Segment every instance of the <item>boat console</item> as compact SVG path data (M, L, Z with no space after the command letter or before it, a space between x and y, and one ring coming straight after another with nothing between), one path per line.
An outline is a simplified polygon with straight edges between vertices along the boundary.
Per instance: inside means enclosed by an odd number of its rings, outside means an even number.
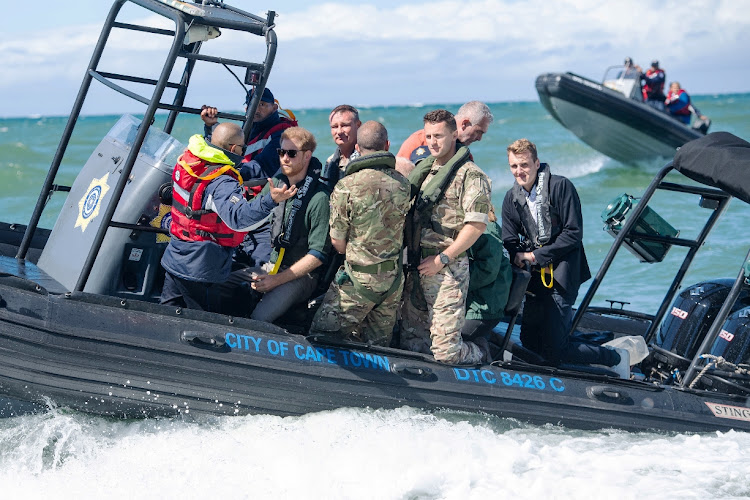
M150 126L133 166L106 235L102 243L84 291L99 294L155 300L159 297L164 276L159 263L168 240L169 208L159 197L163 186L170 187L172 169L184 148L180 142L164 132ZM73 290L82 271L98 230L105 223L102 215L113 202L112 189L123 175L123 163L130 153L142 122L131 115L124 115L112 128L97 146L77 177L39 259L38 266L68 290ZM157 228L166 230L157 233Z

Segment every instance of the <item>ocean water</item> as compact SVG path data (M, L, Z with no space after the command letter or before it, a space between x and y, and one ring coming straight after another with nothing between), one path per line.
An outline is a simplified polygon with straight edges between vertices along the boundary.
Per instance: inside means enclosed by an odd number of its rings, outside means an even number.
M702 434L627 433L614 430L587 432L552 426L536 426L482 415L450 412L430 414L409 407L390 411L375 409L344 409L296 417L257 416L189 419L109 420L56 408L48 413L0 420L0 482L3 498L209 498L608 498L745 498L750 496L750 434L733 432ZM666 159L624 166L591 149L549 117L538 102L507 102L490 104L496 119L485 138L471 148L477 163L493 180L493 201L498 207L513 181L507 165L505 146L524 136L537 143L541 160L550 163L553 172L573 179L581 198L584 212L584 242L593 274L598 269L613 240L602 228L600 213L612 199L624 192L639 197ZM67 118L61 117L0 119L0 212L2 221L27 223ZM605 305L605 298L630 302L627 308L654 313L685 253L673 248L662 265L642 264L624 250L619 256L592 304ZM750 213L746 204L733 200L684 281L685 285L712 278L736 276L750 243L745 235ZM725 130L750 140L750 94L693 96L698 107L713 120L712 131ZM80 119L56 182L67 185L118 116L90 116ZM421 116L435 106L361 108L361 119L382 121L388 128L393 150L421 124ZM696 208L696 199L666 195L655 198L652 206L684 236L694 236L707 212ZM334 149L327 127L328 110L295 110L301 124L318 137L318 158L325 159ZM183 143L203 127L198 117L180 117L172 135ZM52 227L65 195L56 193L49 202L40 226ZM458 105L444 105L455 112Z

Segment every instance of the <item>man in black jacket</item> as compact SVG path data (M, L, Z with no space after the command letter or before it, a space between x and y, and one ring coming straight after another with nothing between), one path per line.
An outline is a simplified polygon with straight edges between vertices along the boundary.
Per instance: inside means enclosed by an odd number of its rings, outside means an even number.
M580 200L573 184L565 177L550 174L549 164L539 162L535 145L526 139L519 139L507 147L509 165L516 182L506 194L502 209L502 239L513 264L520 267L531 266L532 275L525 301L521 329L521 341L524 346L545 358L550 364L557 365L561 362L613 366L622 376L629 375L629 361L626 351L608 349L600 346L573 342L569 339L569 330L572 323L572 307L577 297L580 285L591 277L582 242L583 224Z

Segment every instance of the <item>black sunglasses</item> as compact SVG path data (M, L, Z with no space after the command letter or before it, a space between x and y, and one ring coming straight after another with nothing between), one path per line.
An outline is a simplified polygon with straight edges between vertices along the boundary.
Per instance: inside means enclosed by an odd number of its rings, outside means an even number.
M229 151L232 152L234 151L232 151L235 146L239 146L241 148L241 152L240 156L244 156L246 152L247 147L246 145L234 144L230 144L230 148Z
M289 149L289 150L284 149L280 148L277 148L277 152L280 158L284 156L285 154L289 156L291 159L295 158L300 150Z

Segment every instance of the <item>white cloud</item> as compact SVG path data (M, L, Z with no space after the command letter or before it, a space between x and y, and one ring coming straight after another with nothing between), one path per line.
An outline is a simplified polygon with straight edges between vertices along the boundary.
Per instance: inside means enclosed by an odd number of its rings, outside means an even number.
M281 6L276 29L279 41L277 59L269 84L293 106L327 106L343 101L361 104L432 102L459 102L473 97L488 100L535 99L534 78L542 72L568 70L598 79L606 67L630 56L643 65L656 57L666 69L668 78L679 78L694 93L748 90L747 48L750 44L750 0L688 0L603 2L599 0L501 0L469 1L447 0L380 7L374 4L328 3L286 13ZM65 112L87 65L99 31L99 24L51 28L41 33L26 34L24 39L0 41L0 91L14 95L13 102L6 104L3 114ZM134 68L152 78L157 74L167 43L166 39L137 39L116 30L107 56L114 72ZM237 97L225 97L223 87L212 87L211 75L196 75L195 99L215 99L220 105L237 107ZM207 51L235 51L235 55L248 55L247 45L241 37L226 31L219 39L204 44ZM154 15L140 21L167 27L170 23ZM263 57L262 42L250 50L255 57ZM58 96L45 96L44 88L56 88Z

